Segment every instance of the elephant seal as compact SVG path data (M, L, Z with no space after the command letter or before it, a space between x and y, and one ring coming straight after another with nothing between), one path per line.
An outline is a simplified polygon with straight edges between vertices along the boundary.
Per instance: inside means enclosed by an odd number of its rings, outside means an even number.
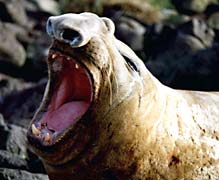
M74 179L95 180L144 180L203 179L219 179L219 92L206 92L175 90L162 85L146 68L143 63L130 48L114 37L114 25L111 20L91 13L82 13L80 14L66 14L49 18L47 24L47 32L54 40L48 56L48 73L49 79L42 102L32 121L28 131L28 141L34 152L41 157L51 180L70 180Z

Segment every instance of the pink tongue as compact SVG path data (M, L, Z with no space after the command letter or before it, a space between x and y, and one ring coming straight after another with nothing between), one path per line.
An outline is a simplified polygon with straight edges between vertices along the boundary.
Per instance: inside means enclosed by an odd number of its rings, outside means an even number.
M42 119L40 120L41 124L46 123L48 129L56 131L60 131L75 123L87 110L89 106L89 102L83 101L73 101L75 102L70 102L63 105L59 108L53 111L46 112Z

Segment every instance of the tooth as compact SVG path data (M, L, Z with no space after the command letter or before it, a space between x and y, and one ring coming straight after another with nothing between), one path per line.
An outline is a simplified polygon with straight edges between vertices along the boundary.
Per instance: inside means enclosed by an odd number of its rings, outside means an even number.
M40 136L41 132L40 130L36 128L35 124L32 124L32 132L33 134L38 136L39 134Z
M45 141L47 142L51 141L51 137L49 133L46 133L45 137L44 138Z
M75 67L77 70L79 67L79 66L76 62Z
M57 54L53 54L52 57L52 59L55 59L57 56Z

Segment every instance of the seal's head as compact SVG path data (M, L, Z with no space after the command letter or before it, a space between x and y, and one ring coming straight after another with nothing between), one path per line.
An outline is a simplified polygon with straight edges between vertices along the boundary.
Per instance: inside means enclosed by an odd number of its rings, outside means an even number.
M76 162L85 157L86 161L93 158L99 151L106 152L107 148L112 147L108 144L117 144L121 141L123 141L121 137L129 137L123 134L122 128L127 128L126 124L134 120L136 107L140 106L143 90L142 75L146 69L130 49L122 45L119 41L114 38L114 25L110 19L100 17L91 13L83 13L81 14L67 14L48 18L47 26L47 32L54 40L49 52L48 59L48 70L49 78L43 100L31 123L28 132L28 140L34 151L43 158L44 163L52 165L59 165ZM128 130L124 132L128 134Z

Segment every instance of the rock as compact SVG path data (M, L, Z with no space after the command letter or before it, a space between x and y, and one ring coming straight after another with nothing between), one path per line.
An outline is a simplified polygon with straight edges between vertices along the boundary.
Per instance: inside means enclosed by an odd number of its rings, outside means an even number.
M216 83L211 83L210 77L214 80L217 76L216 71L212 71L213 66L218 67L217 61L214 59L217 57L216 52L216 47L213 48L215 35L213 30L207 26L205 21L194 18L192 20L181 25L177 27L173 27L161 24L157 24L149 28L145 37L145 51L147 55L146 65L153 74L165 84L172 87L176 88L189 89L204 89L210 90L211 88L216 90L219 85ZM203 55L206 59L205 61L201 61L196 55L203 51ZM207 84L204 88L197 80L198 76L202 80L203 84ZM201 73L204 67L206 67L208 71L208 74ZM208 64L207 60L215 65L205 66ZM197 67L190 68L192 64L196 64L197 62ZM194 73L192 74L187 71L188 69ZM210 60L207 56L212 58ZM208 55L204 55L205 53ZM207 52L206 47L208 50Z
M205 10L204 13L205 16L207 16L207 18L213 14L219 12L219 4L215 4L213 3L214 4L209 4Z
M205 11L204 14L206 16L206 20L209 27L213 29L215 33L215 40L218 44L219 42L219 4L212 4L208 6Z
M178 27L178 31L184 33L184 34L188 34L193 36L199 40L200 40L203 45L207 47L211 46L213 44L215 33L214 35L214 31L210 28L208 26L205 21L201 19L194 18L190 21L185 23Z
M36 4L37 4L38 7L40 11L50 13L52 15L56 15L60 14L60 10L57 2L52 0L31 0Z
M47 34L43 34L33 42L29 44L28 44L26 52L27 52L27 58L31 60L35 68L39 69L43 69L45 72L47 68L47 66L46 62L49 50L49 48L51 44L51 39Z
M2 116L0 114L0 134L1 138L0 151L0 169L2 168L15 169L23 170L34 173L45 173L42 163L35 155L28 150L27 146L26 133L26 129L23 128L12 124L6 124ZM0 172L0 178L1 176L2 171ZM20 171L16 171L14 172L18 172Z
M26 139L26 129L20 127L12 124L10 125L8 125L8 131L10 132L8 136L7 141L6 150L11 153L17 155L23 159L27 159L28 158L27 156Z
M173 57L178 58L182 56L182 55L194 53L196 51L213 45L215 35L213 30L207 26L207 24L203 21L195 18L177 27L161 23L156 24L147 28L147 31L145 35L144 46L144 50L147 56L147 59L154 59L154 60L162 54L162 57L165 53L169 58Z
M37 55L45 54L46 49L49 45L50 41L49 42L45 30L45 26L47 18L52 15L58 13L58 6L56 1L50 0L30 0L32 1L24 0L20 0L16 1L12 0L0 0L0 29L1 33L0 37L0 41L5 43L0 43L0 66L6 66L10 64L17 66L18 68L31 63L32 59L28 59L30 54L29 50L31 46L34 46L41 50L37 53L41 52L42 53ZM46 65L44 60L44 65L41 65L40 69L41 68ZM41 64L35 62L31 65ZM36 56L34 57L42 58L42 56ZM39 65L38 66L35 68L39 68Z
M0 136L1 138L0 149L2 149L6 150L7 146L7 139L9 135L8 127L6 125L2 115L0 113Z
M165 47L165 43L158 49L157 50L156 55L153 54L149 59L149 60L146 64L150 71L164 84L172 87L172 82L176 74L175 74L177 70L176 70L178 65L182 65L181 59L186 58L188 57L186 56L190 56L199 50L203 49L205 48L203 44L197 39L193 36L187 34L179 33L178 31L175 38L172 38L172 41L167 42ZM165 49L162 49L163 46Z
M218 44L219 42L219 12L215 13L214 13L208 17L207 22L209 26L210 27L214 30L215 34L215 40Z
M213 13L212 16L211 14L207 20L208 25L213 29L218 30L219 30L219 10L217 13Z
M204 11L209 4L213 3L217 3L217 0L182 0L184 1L180 0L171 0L172 3L178 11L180 13L190 15L196 14L204 12Z
M142 51L144 46L144 35L146 31L146 27L139 21L131 16L114 16L116 17L112 17L112 19L114 22L116 26L115 36L122 41L127 44L136 52Z
M14 64L18 66L22 66L24 64L26 57L26 53L24 48L17 40L15 32L9 27L11 26L6 26L8 25L1 22L0 23L0 32L1 30L0 40L1 42L5 42L0 44L0 61L6 61Z
M6 125L3 117L1 113L0 116L0 130L1 130L5 129L3 128L6 127Z
M163 54L160 54L155 60L151 60L147 62L147 66L158 78L162 80L163 83L168 85L174 88L185 89L201 90L210 91L219 89L219 84L218 80L219 72L218 73L219 66L219 62L218 58L219 54L219 45L214 45L213 47L205 48L197 50L193 50L193 52L188 48L178 46L178 50L174 49L167 51ZM179 53L173 53L174 51Z
M218 80L219 74L218 70L219 68L219 62L218 58L219 54L219 45L214 45L214 46L199 51L192 55L185 57L180 60L181 64L176 69L175 77L172 81L172 86L177 87L182 88L186 84L188 89L197 89L207 91L211 90L211 91L219 89L219 84Z
M0 168L6 168L21 169L25 169L29 168L27 166L27 161L17 155L16 155L5 150L0 150Z
M9 76L2 74L0 74L0 104L2 104L4 100L4 98L12 93L16 92L14 91L20 91L28 88L34 85L32 84L34 83L29 82L25 82L21 79L13 78Z
M9 125L5 123L2 116L0 116L1 117L2 125L0 125L0 134L4 136L1 136L0 156L0 162L1 160L0 166L3 167L8 167L15 168L15 167L24 169L28 169L27 165L28 163L27 162L28 154L26 144L26 129L10 124Z
M146 55L145 62L149 59L156 59L157 55L158 57L160 53L164 52L169 49L169 48L174 42L175 37L176 39L177 32L176 28L174 26L168 25L161 23L157 23L147 28L147 32L145 33L144 42L144 51Z
M103 16L110 17L114 16L116 14L121 14L131 16L140 20L148 24L151 24L159 22L163 18L163 14L155 8L154 8L146 1L137 0L135 1L119 1L117 0L113 2L106 1L103 5Z
M177 58L176 59L183 56L192 54L200 50L205 48L205 46L200 39L196 38L196 37L189 34L185 34L180 32L178 32L174 45L176 46L171 48L173 49L169 51L173 51L174 56L173 57Z
M41 101L44 91L46 83L45 79L34 85L32 85L32 86L21 91L18 91L11 94L5 97L3 101L0 105L0 111L7 120L8 122L27 128L28 125L35 112Z
M23 26L27 28L30 28L32 25L31 21L29 21L27 16L25 12L24 3L24 1L22 0L15 0L17 1L11 0L0 0L0 6L3 10L4 12L0 13L0 19L1 19L6 22L12 22L16 23L21 26ZM8 16L4 17L5 13Z
M23 170L13 169L4 168L0 168L0 179L3 180L49 180L47 175L41 174L36 174L28 172Z

